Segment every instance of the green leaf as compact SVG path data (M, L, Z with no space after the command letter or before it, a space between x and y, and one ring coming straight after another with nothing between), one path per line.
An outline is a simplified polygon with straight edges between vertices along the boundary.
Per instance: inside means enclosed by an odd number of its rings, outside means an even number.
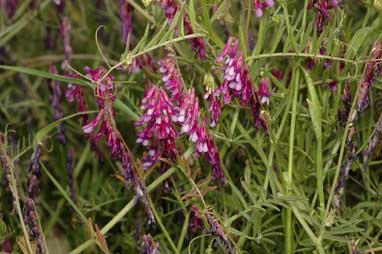
M82 112L79 112L62 118L49 124L38 131L35 136L35 142L38 143L42 142L47 136L48 138L49 133L58 126L58 125L67 120L73 118L77 116L94 113L98 112L96 111L86 111Z

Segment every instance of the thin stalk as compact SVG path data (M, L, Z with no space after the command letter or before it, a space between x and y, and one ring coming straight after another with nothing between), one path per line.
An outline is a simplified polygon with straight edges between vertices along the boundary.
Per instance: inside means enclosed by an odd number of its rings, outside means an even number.
M123 208L100 230L103 235L104 235L116 225L134 206L136 202L135 201L135 197L134 197L126 204L124 208ZM147 187L149 193L153 190L160 184L168 178L173 174L175 173L177 168L173 167L172 167L159 177ZM71 254L76 254L80 253L84 251L88 248L94 243L95 243L95 239L93 238L88 240L70 252L68 253Z
M62 195L67 202L69 203L79 216L83 222L83 223L87 224L87 220L85 216L78 207L73 201L70 197L69 195L54 177L49 171L44 164L45 163L40 162L42 168L45 173L55 186Z
M290 129L289 143L288 162L288 167L287 188L287 194L290 194L292 189L293 173L293 163L295 132L296 123L297 109L298 90L299 86L300 73L298 69L295 69L294 73L295 77L293 84L292 83L293 89L293 94L292 111ZM285 253L289 254L293 254L293 243L292 220L292 209L288 208L286 216L287 216L286 221L286 232L285 239L286 237Z
M161 218L156 210L155 206L152 202L151 198L149 196L149 201L151 209L159 226L164 234L167 240L174 252L174 253L179 254L180 252L177 248L165 226L164 226L162 221Z
M7 166L8 168L9 173L8 171L7 173L10 178L9 180L10 184L10 190L12 194L14 201L14 205L16 209L24 236L27 247L30 254L34 253L33 252L32 247L30 243L30 237L25 224L20 203L20 199L18 195L17 186L16 180L14 172L15 168L12 160L8 155L6 151L6 143L2 140L6 139L6 135L5 137L1 132L0 139L0 156L2 157L3 165L3 171Z

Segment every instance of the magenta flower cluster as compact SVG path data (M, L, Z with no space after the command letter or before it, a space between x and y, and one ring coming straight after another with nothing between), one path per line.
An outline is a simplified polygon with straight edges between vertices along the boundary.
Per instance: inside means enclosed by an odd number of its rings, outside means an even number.
M122 174L126 181L126 185L134 187L137 194L137 198L141 200L144 205L149 224L154 224L155 220L148 201L147 189L136 174L134 165L131 153L128 149L116 125L114 117L115 113L114 105L115 97L114 93L115 89L113 82L113 77L106 75L105 77L106 70L102 67L95 69L84 67L87 73L87 77L93 81L96 85L95 92L97 98L98 110L97 116L91 121L82 127L83 131L88 134L91 142L98 143L104 136L105 138L107 147L109 148L112 158L119 159L122 164L123 172ZM97 131L94 130L99 127Z
M330 18L329 12L330 10L335 8L339 5L340 1L341 0L311 0L311 1L308 6L308 9L315 8L317 11L316 23L318 34L322 33L324 24L329 21L331 17Z
M210 127L215 127L219 119L221 111L221 101L228 105L231 101L233 96L241 100L242 106L250 105L254 119L254 124L256 128L262 127L266 132L268 129L266 122L261 109L261 104L268 104L270 96L272 95L269 90L270 82L268 78L264 78L260 81L259 90L257 91L253 84L249 73L248 66L243 63L243 53L238 50L239 41L230 37L227 42L223 50L216 60L221 65L224 81L220 86L212 88L208 87L204 98L209 99L210 123Z
M185 90L183 81L175 63L172 53L169 52L165 58L158 61L160 67L159 70L162 74L162 80L165 84L166 90L156 85L149 87L142 101L142 107L144 112L135 125L141 129L137 133L138 138L136 142L148 148L143 158L143 168L147 169L153 166L160 158L175 162L177 156L177 152L175 143L176 139L183 135L187 136L191 142L195 143L197 156L204 154L206 159L212 167L212 175L213 179L225 183L225 177L221 168L219 154L212 137L207 131L205 119L202 119L199 109L199 102L194 89Z

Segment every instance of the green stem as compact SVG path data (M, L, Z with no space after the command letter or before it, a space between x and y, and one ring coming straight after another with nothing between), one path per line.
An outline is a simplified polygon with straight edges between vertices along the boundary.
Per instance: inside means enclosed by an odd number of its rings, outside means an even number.
M174 252L174 253L178 254L180 253L175 245L175 244L172 239L170 235L166 229L166 227L164 226L162 221L161 218L156 210L155 205L154 206L152 202L150 197L149 200L149 201L151 209L154 215L157 222L157 223L161 229Z
M286 53L271 53L265 54L253 55L249 57L246 58L246 62L247 61L255 59L269 58L278 57L301 57L310 58L327 59L335 61L341 61L354 64L364 63L366 61L357 61L349 59L337 57L332 57L334 56L316 54L302 53L292 52L288 52Z
M297 109L298 90L299 86L299 77L300 73L298 69L295 69L294 74L295 76L293 84L293 96L292 111L290 129L289 143L288 164L287 190L287 194L290 194L292 189L293 173L293 163L295 132L296 123ZM286 216L287 216L286 221L286 238L285 253L289 254L293 254L293 243L292 220L292 212L290 208L288 208Z
M64 189L49 171L46 167L41 161L40 163L42 168L45 173L52 182L62 195L67 202L69 203L79 216L83 222L83 223L87 224L87 220L85 216L78 207L69 196L67 192Z

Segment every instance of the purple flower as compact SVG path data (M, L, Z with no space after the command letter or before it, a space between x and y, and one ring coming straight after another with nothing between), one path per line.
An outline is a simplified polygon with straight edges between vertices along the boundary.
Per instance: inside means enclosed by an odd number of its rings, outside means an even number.
M204 99L209 99L209 111L211 116L210 117L210 125L211 127L215 127L219 119L221 113L221 109L220 92L218 89L208 89L204 96Z
M169 51L166 56L166 57L158 61L159 67L160 65L159 71L162 75L162 80L164 83L168 91L170 92L172 101L177 103L180 104L182 100L183 88L183 84L180 73L179 72L176 66L176 63L174 57L170 51Z
M375 81L375 77L374 72L375 70L380 76L381 72L380 66L376 60L382 58L382 46L381 42L378 41L374 43L370 54L372 59L371 61L367 63L365 72L363 77L361 81L359 94L357 100L357 111L359 115L361 113L368 107L369 103L369 91L371 90L372 86Z
M204 44L203 38L201 37L197 37L195 38L191 38L190 40L192 44L191 49L193 49L197 55L200 59L204 59L206 55L206 50ZM187 35L189 35L194 34L193 27L192 29L191 23L187 15L184 18L184 24L187 30Z
M369 142L368 146L362 153L364 165L364 169L366 169L368 162L372 155L372 154L376 147L379 140L379 138L382 132L382 114L381 114L376 124L376 129L374 134Z
M25 222L26 227L28 231L29 235L31 239L36 241L36 254L44 254L46 251L45 245L43 239L42 233L39 226L38 217L37 212L35 208L35 203L33 199L29 197L27 197L23 208L23 219Z
M143 237L142 247L143 251L142 253L145 254L158 254L160 253L159 248L159 243L154 241L154 240L150 234L145 234Z
M323 30L324 23L325 23L330 19L329 10L338 7L338 5L340 1L334 0L311 0L311 1L308 5L308 9L310 9L314 7L317 11L316 24L318 33L321 34Z
M242 52L237 51L239 42L238 40L233 41L233 37L230 37L220 55L216 59L218 63L223 63L222 68L224 80L221 86L217 88L216 95L220 95L223 96L224 103L227 104L231 102L231 94L241 99L241 102L244 107L250 104L254 118L254 125L258 129L261 125L266 132L268 129L265 120L261 111L261 105L259 98L265 103L269 100L270 93L269 92L269 81L264 83L261 88L261 98L257 93L253 86L247 65L244 66ZM212 127L217 121L217 119L213 118ZM212 104L210 98L210 109Z
M125 0L121 0L119 1L120 13L121 31L122 35L122 40L123 44L130 43L130 47L132 45L133 37L132 39L133 33L133 25L132 21L133 15L132 16L133 9L131 5ZM129 38L130 42L127 42L128 36Z
M280 70L276 68L272 69L271 72L272 74L277 80L282 81L284 77L284 73Z
M331 92L335 93L337 90L337 81L330 81L332 82L328 82L327 85L329 88Z
M12 252L12 243L10 239L5 239L2 244L2 245L1 249L4 254L11 254Z
M76 203L76 197L74 189L74 174L73 176L75 163L74 158L74 151L71 147L68 151L67 156L67 160L66 165L68 177L68 183L70 192L70 196L74 203L75 201Z
M267 77L265 77L260 80L260 83L258 91L258 96L261 104L269 104L269 99L272 95L269 90L270 82L269 78Z
M53 120L57 120L61 119L64 115L64 113L61 104L62 91L61 90L60 84L56 81L49 79L48 80L48 86L51 94L49 98L51 102L51 104L53 111ZM58 132L58 139L61 144L64 145L66 144L66 140L65 129L64 125L62 123L57 126ZM50 65L49 68L49 72L53 74L57 74L58 73L57 69L55 65Z
M16 12L17 9L19 4L19 0L0 0L0 10L4 10L9 20L11 20Z
M217 148L214 143L214 141L211 135L207 133L206 124L206 120L204 119L201 126L200 125L196 134L197 136L196 147L197 151L197 155L204 153L205 157L208 162L212 167L212 178L214 181L218 181L224 185L226 181L226 179L223 171L221 167L219 153Z
M40 191L39 186L39 178L41 174L39 162L40 162L41 151L41 147L38 145L35 149L35 150L31 158L31 159L28 170L27 191L27 196L35 201L36 200L38 196Z
M196 133L198 129L199 110L199 106L198 99L195 95L195 92L193 88L191 90L186 93L182 102L180 108L179 112L176 118L177 123L181 125L181 134L184 133L190 136L190 140L195 143L197 139L197 135Z
M37 240L37 249L36 253L45 253L45 246L43 241L42 236L38 222L36 209L35 204L37 200L40 191L39 184L39 178L41 174L40 167L41 148L38 144L35 149L33 154L31 158L28 170L27 189L27 197L23 209L23 214L24 220L26 224L27 229L32 240Z
M265 1L258 0L254 0L254 4L256 16L260 18L261 17L263 16L263 12L266 8L274 6L274 1L272 0L263 0Z
M91 142L96 143L100 141L103 136L106 138L106 144L110 151L112 158L119 159L122 163L123 170L122 174L126 182L126 187L134 186L136 193L138 199L144 204L146 213L148 218L149 224L153 224L154 221L151 209L149 206L147 192L146 188L139 178L136 174L134 165L131 153L124 141L116 125L114 117L115 112L114 105L115 100L113 78L107 75L102 81L101 79L106 72L104 68L92 69L88 67L85 67L88 77L96 83L95 93L97 97L97 101L99 112L94 120L83 126L83 131L89 134ZM99 126L98 132L95 132L95 128Z
M75 99L78 105L78 111L81 112L87 111L88 107L85 98L83 89L81 86L72 84L68 84L67 88L65 92L65 96L68 102L72 103ZM88 121L88 116L86 115L82 115L82 125L86 125ZM66 74L66 76L73 77L77 77L74 75Z
M142 130L138 132L137 137L138 135L137 143L147 147L151 145L150 151L148 155L150 158L144 166L145 169L154 164L154 158L158 158L157 151L158 147L156 145L166 146L172 150L167 151L172 158L175 154L174 138L178 136L178 132L174 127L174 122L176 122L177 116L179 110L175 107L164 90L155 85L148 90L142 101L142 108L144 109L144 113L139 120L135 122L135 126L143 126ZM158 139L158 141L154 140Z

